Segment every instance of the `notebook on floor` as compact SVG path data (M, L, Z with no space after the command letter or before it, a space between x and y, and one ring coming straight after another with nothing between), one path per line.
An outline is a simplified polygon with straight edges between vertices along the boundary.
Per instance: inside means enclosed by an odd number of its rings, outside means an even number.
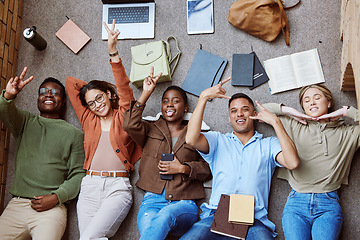
M120 33L118 39L137 39L154 38L155 20L155 0L102 0L103 4L103 22L106 22L108 24L112 24L114 18L115 19L116 29L119 29ZM105 28L102 23L102 39L107 41L108 37L107 32Z

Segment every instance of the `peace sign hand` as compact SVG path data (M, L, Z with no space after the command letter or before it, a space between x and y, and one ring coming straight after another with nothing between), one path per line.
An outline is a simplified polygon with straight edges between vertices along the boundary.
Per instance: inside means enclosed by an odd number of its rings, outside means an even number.
M35 77L31 76L25 80L23 80L27 71L27 67L25 67L19 77L17 75L15 78L11 78L8 82L6 86L6 90L4 94L4 97L8 100L14 99L17 95L17 94Z
M203 91L200 96L201 98L205 98L207 100L217 98L221 98L230 99L230 97L225 95L226 94L226 90L221 87L226 83L231 80L231 77L229 77L225 79L220 81L219 84L216 85Z
M120 33L121 32L117 29L115 29L115 19L113 19L113 24L112 22L111 30L106 23L107 22L103 22L105 28L108 33L108 48L110 53L112 53L116 52L116 50L117 38Z

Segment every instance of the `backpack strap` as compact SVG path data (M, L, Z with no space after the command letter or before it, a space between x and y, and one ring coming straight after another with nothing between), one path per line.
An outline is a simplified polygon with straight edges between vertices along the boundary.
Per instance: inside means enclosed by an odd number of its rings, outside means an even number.
M177 39L173 36L169 36L166 41L167 50L168 54L169 65L176 59L175 64L172 69L171 72L171 76L172 76L174 71L178 64L179 59L182 52L181 51L179 48L179 47ZM171 59L171 55L170 51L169 40L171 40L171 39L175 40L177 49L178 51L175 56Z

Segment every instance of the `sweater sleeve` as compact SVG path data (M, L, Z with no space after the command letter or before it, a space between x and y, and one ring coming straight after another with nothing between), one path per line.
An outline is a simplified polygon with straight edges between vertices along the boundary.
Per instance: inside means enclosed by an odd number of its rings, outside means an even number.
M80 90L83 86L87 84L86 82L76 78L69 76L66 80L66 90L68 94L70 101L77 116L79 120L82 125L87 116L89 115L91 111L86 107L81 104L81 101L78 95L79 95Z
M67 164L68 172L66 180L61 184L57 190L53 191L58 197L60 206L63 203L76 197L80 191L80 187L82 179L85 175L85 171L83 168L84 157L85 158L83 141L84 137L83 133L76 132L72 139L72 146L70 155L68 159Z
M286 115L282 112L281 107L284 104L273 103L264 103L266 104L261 105L269 111L273 113L278 116L281 116ZM261 111L258 107L256 107L256 111L258 112Z
M128 109L130 108L130 103L133 99L134 101L133 92L129 85L130 81L127 75L126 74L124 67L121 60L120 61L116 63L110 62L118 95L119 95L119 112L123 113L124 112Z
M148 130L149 132L149 123L142 121L142 114L145 107L145 104L140 103L135 101L132 101L129 109L125 111L124 116L123 127L124 131L128 133L141 148L143 148L146 142L147 136Z
M350 107L348 111L347 116L348 117L352 119L356 122L360 121L359 120L359 118L358 109L354 108L355 107Z
M26 118L26 116L30 114L30 113L18 109L15 105L13 100L8 100L4 98L4 94L5 90L3 90L0 97L0 121L8 128L15 138L19 137L22 131Z

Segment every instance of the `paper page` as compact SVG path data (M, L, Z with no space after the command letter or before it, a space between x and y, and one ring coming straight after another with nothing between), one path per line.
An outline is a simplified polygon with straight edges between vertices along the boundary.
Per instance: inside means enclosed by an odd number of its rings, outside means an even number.
M313 84L325 82L325 81L317 49L314 49L306 51L292 54L291 56L293 62L294 70L297 81L299 87L305 86Z
M271 59L264 61L264 67L269 78L270 78L269 83L270 90L272 94L288 90L293 89L298 87L297 84L290 56L286 55L281 57Z

